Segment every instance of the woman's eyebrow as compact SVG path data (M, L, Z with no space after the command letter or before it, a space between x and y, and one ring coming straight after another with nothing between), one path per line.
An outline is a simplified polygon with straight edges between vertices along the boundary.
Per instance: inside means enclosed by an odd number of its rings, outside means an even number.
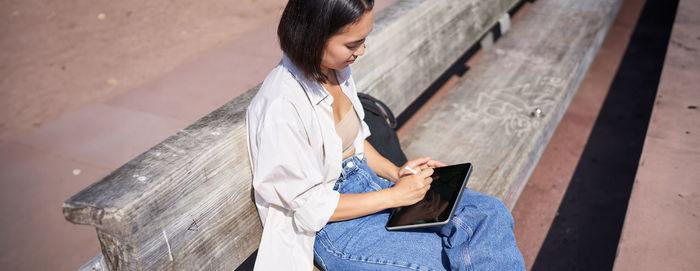
M349 44L354 44L361 43L365 41L367 37L365 35L365 37L359 40L354 41L352 42L347 43ZM373 26L372 28L369 33L371 33L373 30Z
M355 44L364 42L366 38L364 38L362 39L350 42L348 43L351 44Z

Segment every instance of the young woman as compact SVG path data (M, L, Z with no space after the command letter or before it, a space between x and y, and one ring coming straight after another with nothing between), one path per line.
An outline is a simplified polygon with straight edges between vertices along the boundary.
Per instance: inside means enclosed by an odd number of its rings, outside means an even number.
M513 222L509 212L498 199L466 190L452 222L440 228L406 231L386 231L385 226L391 208L413 204L421 200L430 186L433 168L444 165L425 156L398 167L380 155L365 139L371 133L363 120L364 114L349 67L365 50L365 41L373 26L373 0L289 0L278 27L278 35L284 55L282 61L267 77L247 110L247 130L255 200L264 228L255 265L256 270L312 270L314 258L320 267L329 270L523 270L524 266L512 233ZM418 175L403 171L405 166L418 170Z

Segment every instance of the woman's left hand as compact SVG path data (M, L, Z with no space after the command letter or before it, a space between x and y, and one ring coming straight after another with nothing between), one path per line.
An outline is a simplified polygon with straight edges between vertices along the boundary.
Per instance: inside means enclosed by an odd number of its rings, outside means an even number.
M428 167L432 168L443 167L448 165L444 163L439 161L430 159L430 157L428 157L429 161L428 159L427 165Z
M447 165L437 160L433 160L427 156L417 158L409 161L401 167L399 169L398 176L400 177L404 176L408 174L414 174L407 170L406 167L410 168L418 172L419 172L426 168L433 168L447 166Z

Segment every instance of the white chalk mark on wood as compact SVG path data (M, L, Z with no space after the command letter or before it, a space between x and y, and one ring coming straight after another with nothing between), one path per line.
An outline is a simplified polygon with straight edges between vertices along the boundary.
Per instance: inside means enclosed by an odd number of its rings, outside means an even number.
M556 104L555 97L566 84L564 80L560 78L549 76L540 76L533 82L493 90L486 92L481 92L478 94L474 104L468 104L460 103L452 104L455 114L462 120L470 119L490 123L497 123L504 128L506 135L515 135L520 138L537 127L540 121L538 118L531 118L532 108L539 108L543 111L552 110Z
M168 251L169 259L172 263L173 259L170 243L169 245L169 243L167 235L164 229L162 229L162 231L165 241Z
M136 175L131 176L136 179L140 182L142 182L142 183L147 181L148 179L148 177L139 175L134 174Z
M504 34L509 30L510 26L510 15L507 13L506 13L499 19L499 23L501 34Z

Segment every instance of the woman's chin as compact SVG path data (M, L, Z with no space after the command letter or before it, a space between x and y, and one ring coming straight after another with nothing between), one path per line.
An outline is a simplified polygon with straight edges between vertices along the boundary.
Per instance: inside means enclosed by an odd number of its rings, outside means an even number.
M348 62L350 61L346 62L341 65L336 66L334 69L340 71L340 70L344 70L346 68L351 64L352 64L352 62Z

